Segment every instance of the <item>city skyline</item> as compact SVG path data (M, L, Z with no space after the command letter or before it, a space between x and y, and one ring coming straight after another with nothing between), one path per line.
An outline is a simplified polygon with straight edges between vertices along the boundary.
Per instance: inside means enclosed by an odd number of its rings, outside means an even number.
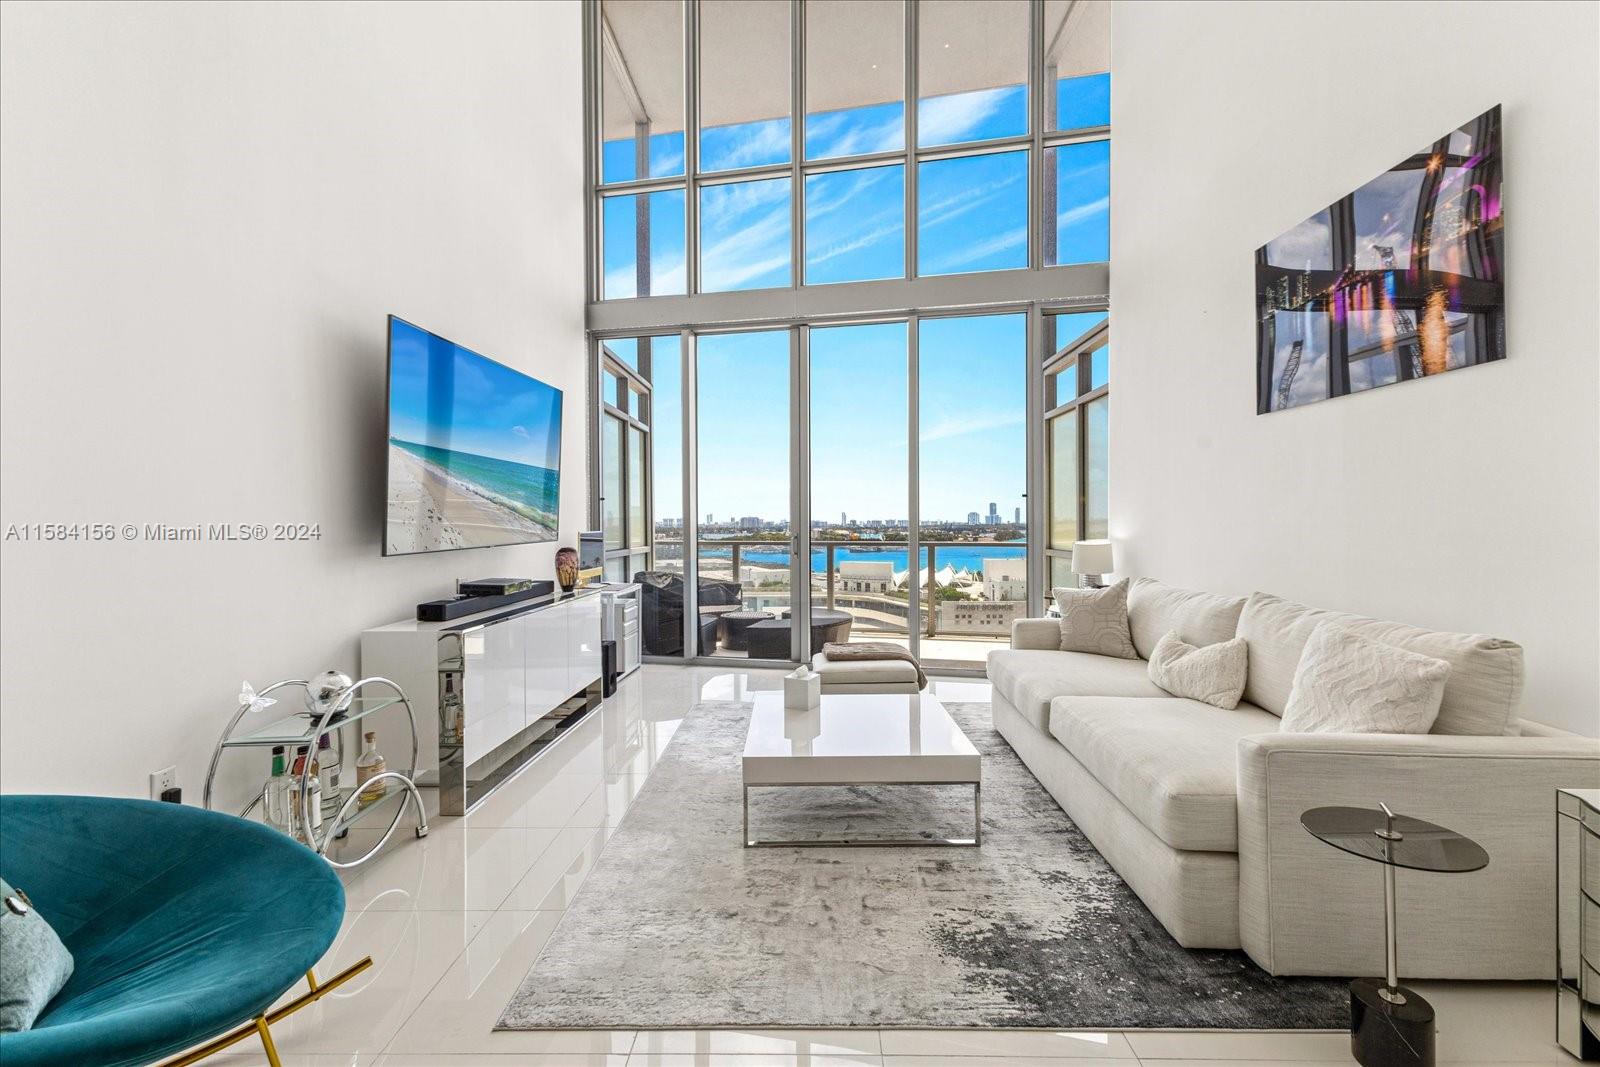
M811 529L829 529L842 528L876 530L908 528L909 522L906 518L890 519L852 519L836 524L821 518L813 518L809 524ZM773 529L787 524L787 519L758 516L726 515L719 519L712 513L707 513L701 526L711 528L723 527L733 528L754 524L763 529ZM954 519L921 519L921 525L931 527L992 525L1002 527L1025 527L1018 507L1015 519L989 523L985 517L976 512L970 512L966 521ZM682 529L682 518L661 516L656 519L657 529Z

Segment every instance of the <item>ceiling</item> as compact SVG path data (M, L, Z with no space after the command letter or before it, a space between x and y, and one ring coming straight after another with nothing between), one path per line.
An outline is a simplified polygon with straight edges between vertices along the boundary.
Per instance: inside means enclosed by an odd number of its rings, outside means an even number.
M708 127L783 116L789 113L790 7L786 0L701 0L702 119ZM631 137L639 108L648 116L653 133L675 132L683 128L682 9L677 0L605 0L602 10L607 41L602 77L604 139ZM808 0L807 11L807 111L817 112L900 100L903 93L903 15L900 0ZM935 96L1022 82L1027 67L1027 0L922 0L919 29L921 95ZM1060 77L1110 69L1110 0L1046 0L1044 38Z

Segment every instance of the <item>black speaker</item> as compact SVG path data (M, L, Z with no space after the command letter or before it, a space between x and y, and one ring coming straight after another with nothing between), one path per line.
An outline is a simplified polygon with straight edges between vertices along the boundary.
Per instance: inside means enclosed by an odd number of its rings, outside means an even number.
M619 675L617 661L617 643L613 640L603 640L602 645L602 689L604 697L609 697L615 694Z
M533 588L511 593L492 595L459 595L454 597L417 604L417 617L419 621L448 621L506 606L550 596L550 590L541 588L551 585L545 582L536 584Z

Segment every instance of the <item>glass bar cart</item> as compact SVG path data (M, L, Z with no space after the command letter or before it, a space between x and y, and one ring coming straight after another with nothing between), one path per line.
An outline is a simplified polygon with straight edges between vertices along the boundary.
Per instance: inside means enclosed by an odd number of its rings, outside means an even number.
M326 734L335 740L330 748L344 765L346 727L355 727L376 714L403 709L410 727L411 757L405 771L388 769L350 788L336 815L317 828L309 816L312 760L308 757L294 783L298 800L289 806L292 813L290 832L337 868L345 869L361 865L382 850L396 831L409 803L414 805L417 821L415 837L425 837L429 829L426 812L415 782L418 745L416 715L409 700L397 684L381 676L358 679L330 699L314 703L311 683L301 678L278 681L254 695L259 699L286 690L304 696L304 709L280 717L242 733L239 726L254 705L248 701L242 702L224 729L213 752L205 784L203 802L206 809L212 809L214 780L223 754L229 750L282 747L289 751L301 746L314 753L319 739ZM390 816L386 829L372 846L352 860L329 855L330 846L354 826L387 809ZM239 813L241 817L264 816L264 793L258 793ZM361 797L377 783L384 784L384 796L362 806Z

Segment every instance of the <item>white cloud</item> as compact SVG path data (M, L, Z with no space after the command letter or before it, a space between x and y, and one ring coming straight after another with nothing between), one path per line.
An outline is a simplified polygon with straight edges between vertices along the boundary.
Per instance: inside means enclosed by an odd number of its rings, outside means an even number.
M920 100L918 115L919 144L948 144L964 139L1000 108L1007 89L992 89L979 91L957 93Z
M789 265L789 253L786 247L782 252L774 252L761 259L750 259L725 267L719 267L716 263L708 261L704 269L704 284L706 291L724 291L736 289L766 273L783 269ZM775 278L772 284L779 284Z
M1090 218L1107 212L1109 205L1109 197L1105 196L1093 201L1067 209L1058 213L1057 218L1057 227L1063 229Z
M723 225L712 225L713 235L702 251L702 282L705 289L711 291L734 289L766 273L778 270L789 264L790 219L786 197L784 206L744 225L741 212L722 215Z
M1024 421L1021 413L995 411L991 412L959 412L922 425L919 429L919 441L928 442L1019 425Z
M896 176L882 169L862 173L851 180L826 185L832 195L808 198L806 209L808 223L807 236L807 264L815 265L876 244L889 237L899 238L903 233L902 197L896 195L893 205L863 217L858 212L839 215L839 211L882 182Z
M1270 264L1291 269L1331 269L1331 219L1326 209L1306 219L1290 230L1268 242L1266 246L1266 259Z
M1024 227L997 234L984 241L956 248L928 264L927 270L937 272L975 262L986 256L1018 247L1026 247L1027 231Z
M875 244L887 237L901 235L903 231L903 223L898 218L895 222L879 225L860 233L848 241L828 246L820 251L813 252L807 256L807 264L818 264Z
M681 251L667 259L664 264L659 260L652 264L651 290L653 295L677 295L686 292L686 269ZM636 267L631 261L623 266L606 272L603 291L606 298L636 297Z
M725 128L735 134L732 144L707 163L722 169L733 169L789 159L790 133L788 120L766 120Z
M891 168L874 168L866 170L826 176L820 183L808 183L806 210L808 219L819 219L838 210L885 181L899 177L899 172ZM811 190L825 190L817 195L812 195Z
M787 207L789 196L789 179L781 178L732 183L707 187L701 195L705 213L713 218L713 225L717 219L736 219L740 215L758 210L780 202Z
M825 151L828 158L896 150L903 147L904 129L903 115L898 114L877 123L857 126L840 134L840 128L861 120L853 109L808 118L807 141Z
M650 169L651 176L669 176L683 173L684 155L681 149L675 149L666 152L651 160Z
M1022 180L1024 176L1019 175L996 182L990 182L976 186L968 186L951 195L924 205L919 214L920 225L925 229L939 225L966 214L997 198L1006 189Z

